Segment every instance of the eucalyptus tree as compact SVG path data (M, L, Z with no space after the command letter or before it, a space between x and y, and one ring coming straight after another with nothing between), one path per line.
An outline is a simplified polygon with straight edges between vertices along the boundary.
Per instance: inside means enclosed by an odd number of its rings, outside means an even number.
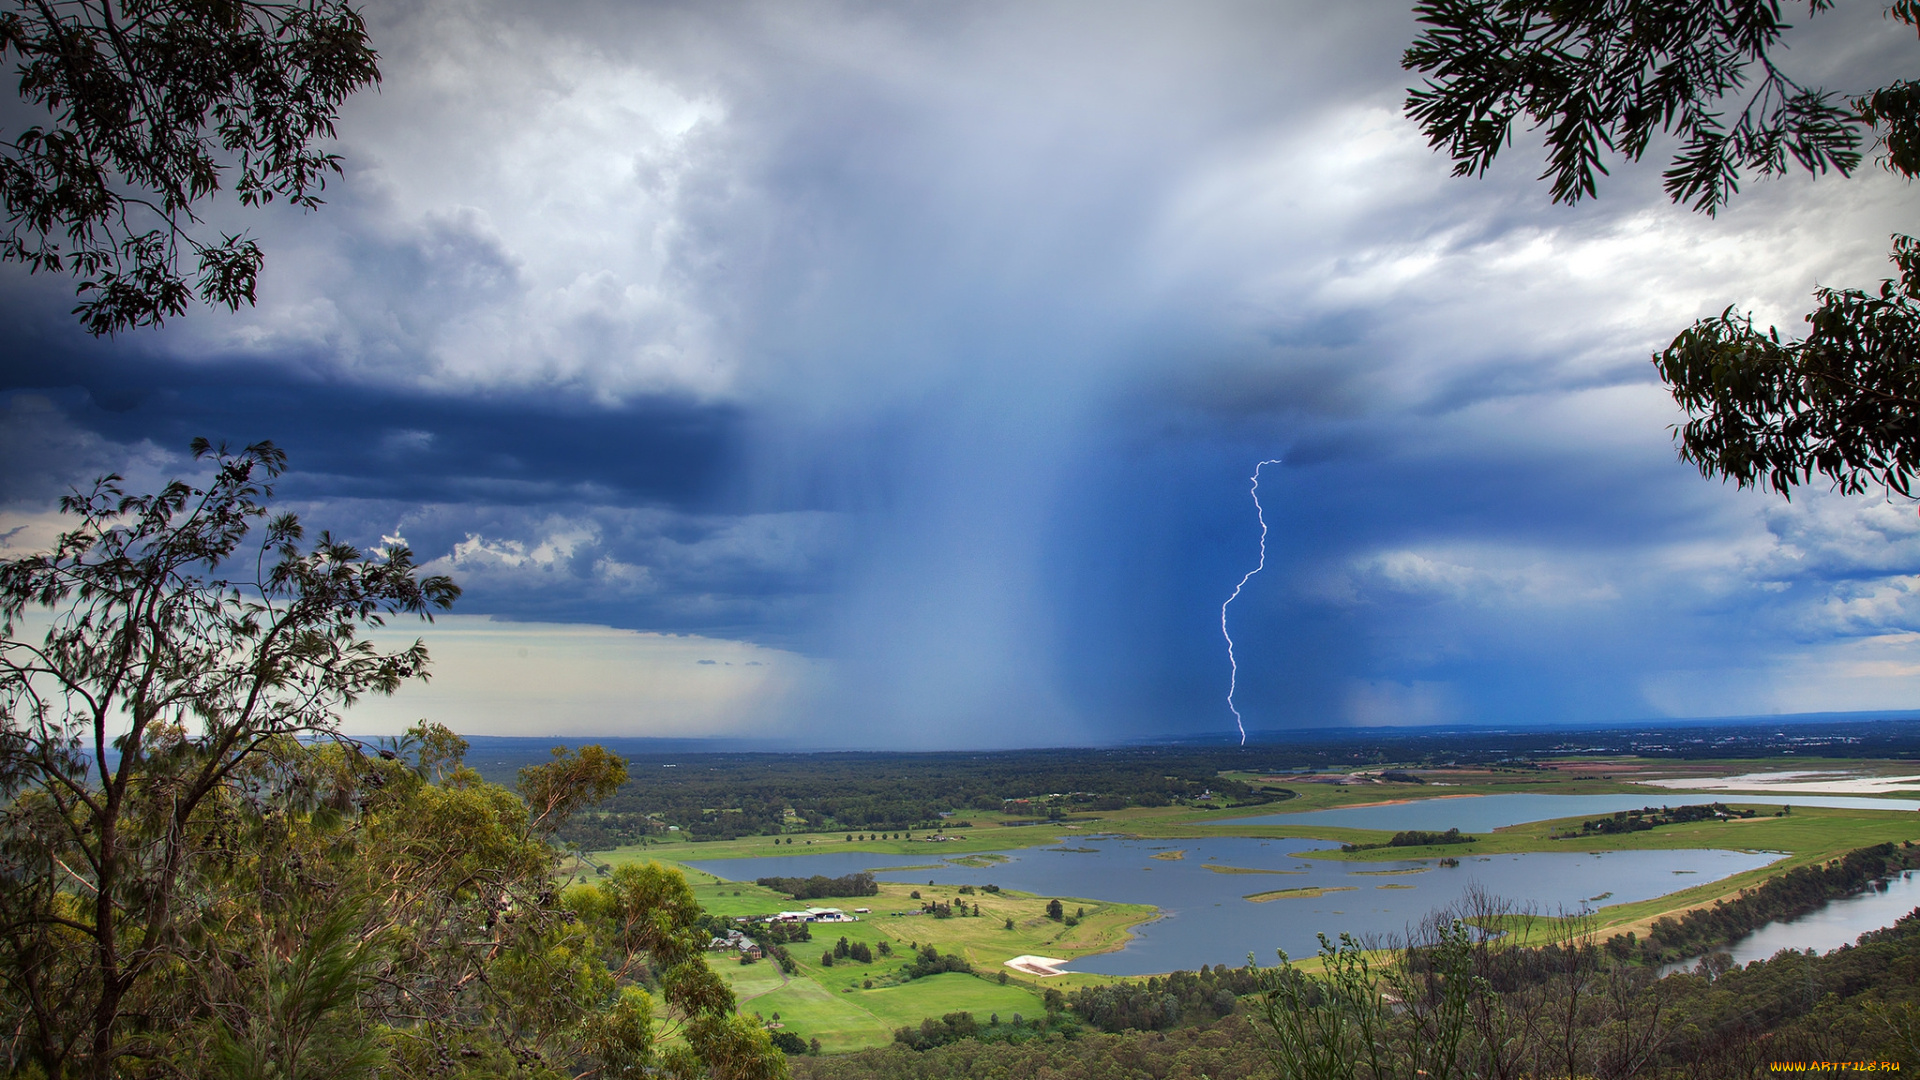
M233 795L250 761L277 740L336 736L340 710L365 693L391 694L408 680L425 678L429 654L422 641L384 651L361 636L391 614L429 615L450 606L460 591L446 576L421 576L404 544L364 553L325 534L309 545L297 517L266 509L285 454L268 442L233 453L196 440L194 455L212 468L203 486L176 480L154 494L127 494L116 475L60 502L76 524L46 552L0 562L0 877L0 976L24 1054L51 1074L112 1075L123 1057L148 1054L155 1043L141 990L176 958L200 885L197 864L215 850L197 818ZM38 638L26 632L33 612L46 612L47 628Z
M656 863L624 864L589 884L571 879L538 818L541 793L592 791L596 770L553 768L517 793L487 782L461 761L465 743L443 727L423 722L384 754L363 754L352 744L279 740L248 762L234 800L200 824L223 851L201 878L208 899L161 989L175 1007L164 1059L184 1073L201 1061L225 1062L234 1079L264 1075L332 1080L378 1076L451 1080L508 1075L535 1080L653 1077L781 1080L786 1064L763 1025L737 1013L735 997L704 958L703 914L682 874Z
M1662 178L1671 200L1712 216L1738 192L1742 175L1854 173L1870 135L1883 166L1906 179L1920 173L1920 82L1906 79L1845 95L1801 84L1781 64L1788 24L1775 0L1427 0L1413 9L1424 30L1403 56L1403 66L1426 77L1407 97L1406 110L1462 177L1483 175L1522 124L1543 130L1551 199L1570 204L1595 195L1609 156L1637 162L1663 137L1679 144ZM1895 236L1891 255L1898 274L1872 289L1818 289L1806 336L1794 341L1730 308L1681 332L1653 359L1688 421L1675 432L1681 456L1705 474L1786 494L1819 474L1849 494L1878 484L1907 495L1920 462L1920 253L1911 237ZM1920 0L1898 0L1885 9L1889 19L1920 29ZM1809 18L1833 7L1832 0L1808 0Z
M365 553L323 534L309 545L297 518L267 509L285 455L266 442L232 453L195 442L211 478L134 496L113 476L61 502L77 523L46 552L0 562L0 1072L22 1077L193 1076L303 1080L488 1076L782 1080L786 1060L704 960L701 911L683 877L658 865L624 866L591 886L569 879L551 832L625 780L625 762L597 746L557 750L552 761L522 770L518 793L489 783L464 764L465 740L426 721L374 752L340 733L340 713L356 699L427 677L424 642L379 648L366 635L397 614L429 617L459 596L452 580L422 573L401 543Z
M341 173L340 158L315 144L334 135L339 106L350 94L379 80L378 60L360 13L342 0L5 0L0 5L0 60L12 60L29 123L0 132L0 196L7 218L0 236L0 260L23 264L30 272L68 273L76 280L79 322L95 336L156 324L184 312L192 298L234 309L253 302L264 253L246 234L208 233L200 215L224 186L245 206L256 207L279 200L308 209L318 206L328 175Z

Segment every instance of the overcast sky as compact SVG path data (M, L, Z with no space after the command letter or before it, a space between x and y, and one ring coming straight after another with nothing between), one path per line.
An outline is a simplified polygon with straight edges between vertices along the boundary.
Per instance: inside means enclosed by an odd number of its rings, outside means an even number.
M872 747L1016 746L1233 732L1219 605L1259 556L1250 474L1261 459L1269 560L1231 608L1247 727L1606 721L1920 705L1920 515L1907 499L1808 492L1791 501L1706 481L1675 459L1669 427L1680 420L1648 356L1692 320L1735 305L1796 334L1816 284L1871 286L1888 273L1888 234L1911 225L1912 191L1886 174L1753 182L1717 221L1669 207L1657 188L1662 160L1616 170L1590 204L1550 205L1536 141L1523 138L1484 179L1456 179L1400 112L1412 16L1389 2L547 3L430 0L368 7L386 81L349 102L339 127L346 172L318 213L215 211L209 228L251 228L268 253L258 306L96 342L70 325L71 283L0 266L0 541L13 553L46 543L59 493L111 469L145 484L190 471L188 439L279 442L293 461L281 493L309 524L369 545L397 536L466 589L455 616L423 631L440 664L434 684L356 709L346 727L381 732L423 715L472 733L768 736ZM1797 31L1786 66L1804 81L1858 91L1910 69L1915 42L1870 4Z

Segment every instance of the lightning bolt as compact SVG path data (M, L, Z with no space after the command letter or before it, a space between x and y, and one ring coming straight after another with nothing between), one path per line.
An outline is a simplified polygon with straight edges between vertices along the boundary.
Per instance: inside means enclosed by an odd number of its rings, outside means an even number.
M1237 687L1237 664L1233 641L1228 626L1228 609L1250 579L1264 569L1266 540L1268 529L1258 494L1260 471L1266 464L1281 464L1281 459L1269 459L1257 463L1251 479L1251 492L1260 526L1259 564L1244 576L1221 607L1221 630L1226 641L1230 668L1230 679L1227 702L1239 732L1241 746L1246 744L1246 732L1242 716L1235 705L1234 698Z

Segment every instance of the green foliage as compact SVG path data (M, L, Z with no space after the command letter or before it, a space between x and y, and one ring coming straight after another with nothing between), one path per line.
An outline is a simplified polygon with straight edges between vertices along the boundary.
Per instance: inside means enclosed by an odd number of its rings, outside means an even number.
M1413 9L1425 30L1403 57L1403 67L1427 75L1423 88L1410 91L1405 108L1436 148L1443 147L1455 162L1455 175L1484 175L1522 118L1545 131L1552 199L1569 204L1594 195L1604 150L1638 161L1658 133L1682 142L1663 178L1670 197L1711 215L1735 193L1743 169L1776 176L1789 170L1788 158L1807 171L1850 173L1859 163L1860 128L1870 123L1823 91L1804 88L1776 67L1770 54L1789 25L1781 22L1777 3L1748 0L1613 0L1575 5L1539 0L1428 0ZM1731 125L1717 104L1734 93L1746 95ZM1831 6L1831 0L1811 0L1814 12Z
M289 741L248 767L244 790L259 792L258 803L239 802L219 821L227 846L194 870L197 905L184 936L194 945L145 1007L209 1017L166 1049L168 1059L224 1062L231 1075L313 1075L360 1075L373 1064L390 1076L579 1075L780 1076L780 1064L764 1034L736 1016L734 995L702 959L704 916L682 876L655 864L623 866L591 885L568 885L554 877L559 855L543 841L523 800L459 767L433 785L404 760L351 755L334 746L306 747ZM445 735L424 725L411 734L423 743Z
M358 1006L359 995L366 990L379 955L378 938L360 938L361 911L357 904L334 907L316 920L310 933L285 959L268 949L251 968L237 973L240 992L234 1000L214 1003L213 1030L207 1053L208 1076L233 1080L275 1076L332 1080L376 1075L387 1055L369 1032Z
M297 207L316 208L328 173L340 173L338 156L315 149L314 142L332 137L339 106L353 92L379 80L378 62L359 13L341 0L302 0L295 3L89 0L31 3L15 0L0 15L0 57L17 61L19 96L43 121L11 132L0 156L0 197L8 214L0 260L22 263L33 272L70 273L78 282L80 322L95 336L155 324L185 311L192 296L233 309L252 302L264 254L246 235L196 236L199 212L224 184L248 207L283 198Z
M1374 971L1362 946L1344 933L1336 944L1322 934L1320 956L1323 972L1318 976L1307 975L1288 963L1283 951L1281 967L1274 969L1256 1003L1255 1015L1272 1033L1271 1052L1280 1080L1354 1080L1359 1076L1382 1077L1383 1057L1391 1052L1382 1036L1390 1015Z
M1090 1025L1103 1031L1142 1030L1163 1030L1200 1023L1208 1023L1234 1013L1238 996L1263 989L1262 973L1251 967L1235 969L1221 968L1204 967L1200 972L1180 971L1138 982L1075 989L1067 998L1067 1007Z
M583 1026L583 1050L601 1063L602 1075L612 1080L638 1080L651 1074L657 1060L654 1037L653 998L642 989L629 985L621 988L617 997L609 1007L588 1017Z
M974 969L964 957L956 953L942 954L931 944L919 948L912 962L901 972L906 979L914 979L951 972L970 974Z
M627 781L625 762L595 744L576 749L562 746L554 747L551 752L553 760L549 763L524 767L519 774L519 790L534 813L534 825L547 835L554 833L579 809L603 800Z
M1182 1017L1180 999L1171 993L1128 984L1115 984L1096 988L1081 988L1068 997L1071 1010L1102 1030L1115 1031L1131 1029L1158 1030L1174 1027Z
M1723 475L1743 487L1763 484L1784 495L1817 474L1828 477L1839 490L1855 494L1878 482L1906 496L1920 459L1920 241L1898 235L1892 252L1899 280L1884 280L1875 296L1858 290L1818 289L1819 307L1806 317L1810 332L1800 341L1783 341L1777 328L1756 331L1749 317L1727 309L1718 317L1696 323L1654 358L1657 367L1690 419L1678 432L1681 456L1707 476Z
M895 1045L920 1054L943 1047L964 1044L997 1043L1016 1045L1036 1040L1075 1038L1081 1033L1074 1017L1061 1014L1052 1014L1028 1022L1017 1015L1004 1024L996 1013L984 1025L969 1011L946 1012L940 1019L926 1018L917 1027L905 1026L896 1029L893 1036Z
M196 439L194 453L214 465L213 480L201 489L177 480L151 495L127 495L114 475L60 502L77 523L47 552L0 562L0 861L0 870L27 886L0 891L0 962L30 975L10 984L21 1012L13 1030L51 1074L67 1068L102 1074L138 1045L127 1041L128 1016L181 955L181 936L191 924L194 870L225 838L206 831L251 795L246 786L261 755L293 736L332 736L338 709L366 692L391 693L409 678L423 677L428 656L422 643L383 653L357 635L392 613L421 613L449 606L460 590L446 577L419 578L403 545L366 555L323 534L311 548L296 517L266 511L285 456L269 442L232 454ZM14 632L29 607L53 610L52 626L37 644ZM250 553L242 545L263 520L261 540ZM336 801L313 807L326 816L347 809ZM311 801L318 789L284 794Z
M930 1018L923 1021L918 1029L905 1027L896 1030L894 1038L896 1042L915 1050L925 1050L962 1040L975 1038L980 1034L981 1026L969 1011L950 1012L937 1020Z
M790 1055L804 1054L809 1052L809 1047L806 1041L791 1032L781 1031L776 1031L771 1034L772 1044L784 1053Z
M1890 171L1910 177L1920 172L1920 85L1910 80L1901 80L1852 100L1851 104L1862 122L1878 130L1876 141L1883 151L1883 165ZM1905 13L1899 17L1911 24L1920 24L1920 13L1907 4Z
M978 1077L1047 1077L1056 1080L1166 1080L1185 1077L1230 1080L1270 1076L1270 1071L1244 1018L1235 1017L1210 1027L1167 1033L1110 1034L1074 1031L1071 1018L1019 1020L977 1026L977 1035L919 1049L905 1040L885 1049L794 1061L795 1075L806 1080L968 1080ZM905 1029L916 1043L924 1040L925 1026Z
M775 1048L769 1031L749 1018L718 1013L696 1015L686 1028L687 1045L671 1047L663 1056L668 1074L679 1077L710 1076L727 1080L784 1080L788 1076L785 1055Z
M469 743L447 728L437 725L422 724L395 741L395 752L412 756L416 763L416 768L422 777L436 784L443 783L463 766Z

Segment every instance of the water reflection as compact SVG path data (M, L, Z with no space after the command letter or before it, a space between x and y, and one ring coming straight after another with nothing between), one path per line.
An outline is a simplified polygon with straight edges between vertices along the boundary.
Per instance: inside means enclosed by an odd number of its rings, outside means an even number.
M1245 962L1249 951L1268 964L1278 947L1297 957L1314 953L1318 934L1392 935L1402 933L1433 910L1458 903L1471 887L1532 905L1545 914L1647 899L1766 865L1779 855L1715 850L1526 853L1463 858L1457 868L1442 868L1435 859L1367 863L1301 859L1294 854L1323 846L1323 841L1226 837L1178 841L1085 836L1071 841L1074 846L1004 852L1007 862L983 868L955 865L889 870L911 860L867 852L688 862L693 867L737 881L766 876L838 875L871 868L881 880L909 883L936 881L943 886L994 884L1050 897L1149 904L1162 909L1163 917L1136 929L1136 938L1122 951L1075 960L1069 969L1122 976ZM1248 895L1284 893L1266 902L1250 901ZM1164 858L1172 849L1185 852L1179 859Z

